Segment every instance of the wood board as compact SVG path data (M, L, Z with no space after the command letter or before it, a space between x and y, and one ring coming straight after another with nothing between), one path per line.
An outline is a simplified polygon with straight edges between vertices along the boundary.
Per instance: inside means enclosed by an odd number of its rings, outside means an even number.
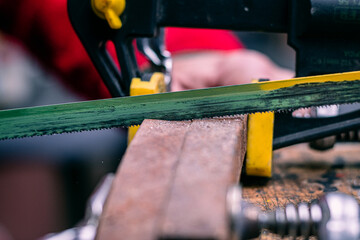
M239 181L241 170L246 148L246 116L236 118L222 118L181 122L171 122L155 120L145 120L126 153L118 170L101 218L97 239L133 239L227 239L229 235L228 220L226 213L226 191L229 186Z

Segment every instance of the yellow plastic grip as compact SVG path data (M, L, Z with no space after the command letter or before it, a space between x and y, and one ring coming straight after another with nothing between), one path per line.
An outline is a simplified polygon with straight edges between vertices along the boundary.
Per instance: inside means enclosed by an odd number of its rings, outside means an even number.
M139 78L133 78L130 87L130 96L134 96L151 94L160 93L166 92L166 86L163 73L155 73L151 76L150 81L143 81ZM131 144L130 143L134 137L139 127L140 126L131 126L133 127L129 127L128 136L128 144Z
M125 9L126 4L124 0L91 0L92 9L96 15L103 19L106 19L109 25L112 29L119 29L122 27L122 23L120 19L120 15L122 14Z
M250 114L248 120L248 133L247 144L246 173L251 176L272 177L272 148L273 138L274 116L273 111L268 113L260 113Z
M164 79L164 75L165 74L156 72L151 76L150 81L143 81L139 78L133 78L130 87L130 96L146 95L149 94L162 93L166 91L166 85Z
M273 141L274 117L274 112L268 112L266 113L260 113L250 114L248 118L248 130L247 143L246 168L246 173L251 176L270 177L272 176L272 163ZM254 80L253 82L258 82L258 80Z

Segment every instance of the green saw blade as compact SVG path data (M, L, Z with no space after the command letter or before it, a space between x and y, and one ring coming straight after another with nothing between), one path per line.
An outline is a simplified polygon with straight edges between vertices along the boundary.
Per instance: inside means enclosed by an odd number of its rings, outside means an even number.
M187 120L260 112L284 110L315 106L360 102L360 72L349 72L351 73L336 74L259 83L179 92L91 101L0 111L0 139L7 139L56 134L117 127L126 127L140 124L145 119L180 120Z

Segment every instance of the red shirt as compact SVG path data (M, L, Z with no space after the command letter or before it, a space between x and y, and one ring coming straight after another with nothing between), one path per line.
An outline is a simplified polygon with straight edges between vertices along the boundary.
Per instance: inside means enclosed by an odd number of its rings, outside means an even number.
M77 93L91 99L108 98L110 95L79 40L71 26L67 13L67 0L0 0L0 29L18 39L25 44L30 51L36 55L41 62L54 71L61 77L62 81ZM172 54L176 54L188 51L211 50L232 50L241 48L242 46L238 40L231 32L223 30L190 29L182 28L168 28L166 34L166 44L167 48ZM146 59L137 52L136 54L140 65L145 63ZM114 49L109 49L110 53L113 53Z

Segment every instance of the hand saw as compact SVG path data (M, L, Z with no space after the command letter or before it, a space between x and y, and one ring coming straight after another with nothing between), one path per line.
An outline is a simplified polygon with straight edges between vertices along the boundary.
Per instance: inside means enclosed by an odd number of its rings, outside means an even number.
M200 1L180 0L165 1L161 0L137 0L127 2L120 19L114 19L122 22L121 30L109 27L106 21L99 18L93 7L96 0L68 0L69 15L75 30L113 97L120 97L129 95L131 79L142 76L136 63L132 42L134 38L155 37L159 27L172 26L218 28L240 30L264 30L272 32L285 32L289 29L289 40L299 53L297 59L297 75L304 75L346 71L357 68L357 59L348 58L345 65L340 57L333 61L334 55L327 55L343 48L358 49L351 41L356 41L353 35L343 34L341 39L345 44L332 48L329 44L338 43L337 38L333 36L333 32L325 31L322 38L312 32L312 28L301 26L303 19L313 15L314 25L333 16L324 14L317 16L316 14L323 11L312 12L308 2L296 0L289 1L279 0L273 2L259 1L253 3L250 9L246 2L214 0L211 4ZM173 120L183 120L250 113L256 112L288 110L304 107L359 102L359 73L349 73L245 85L144 96L120 98L78 103L12 110L0 112L0 139L4 139L107 128L140 124L146 118ZM105 46L106 41L113 41L116 47L118 60L121 66L121 74L107 53ZM347 125L349 119L354 120L354 115L325 121L320 125L344 122L344 128L358 126L353 124ZM331 9L339 6L330 2L311 1L321 10ZM159 56L160 61L165 61L167 56L160 56L159 48L149 48ZM336 25L336 29L350 29L346 23ZM291 139L289 131L279 131L282 138L286 136ZM315 43L320 41L322 45L316 47L317 51L312 51ZM236 13L229 11L235 6L240 7ZM221 6L224 11L218 12L214 6ZM140 44L144 52L149 49ZM289 28L289 24L295 26ZM197 21L191 18L196 17ZM259 15L264 17L259 19ZM154 63L154 59L149 59Z

